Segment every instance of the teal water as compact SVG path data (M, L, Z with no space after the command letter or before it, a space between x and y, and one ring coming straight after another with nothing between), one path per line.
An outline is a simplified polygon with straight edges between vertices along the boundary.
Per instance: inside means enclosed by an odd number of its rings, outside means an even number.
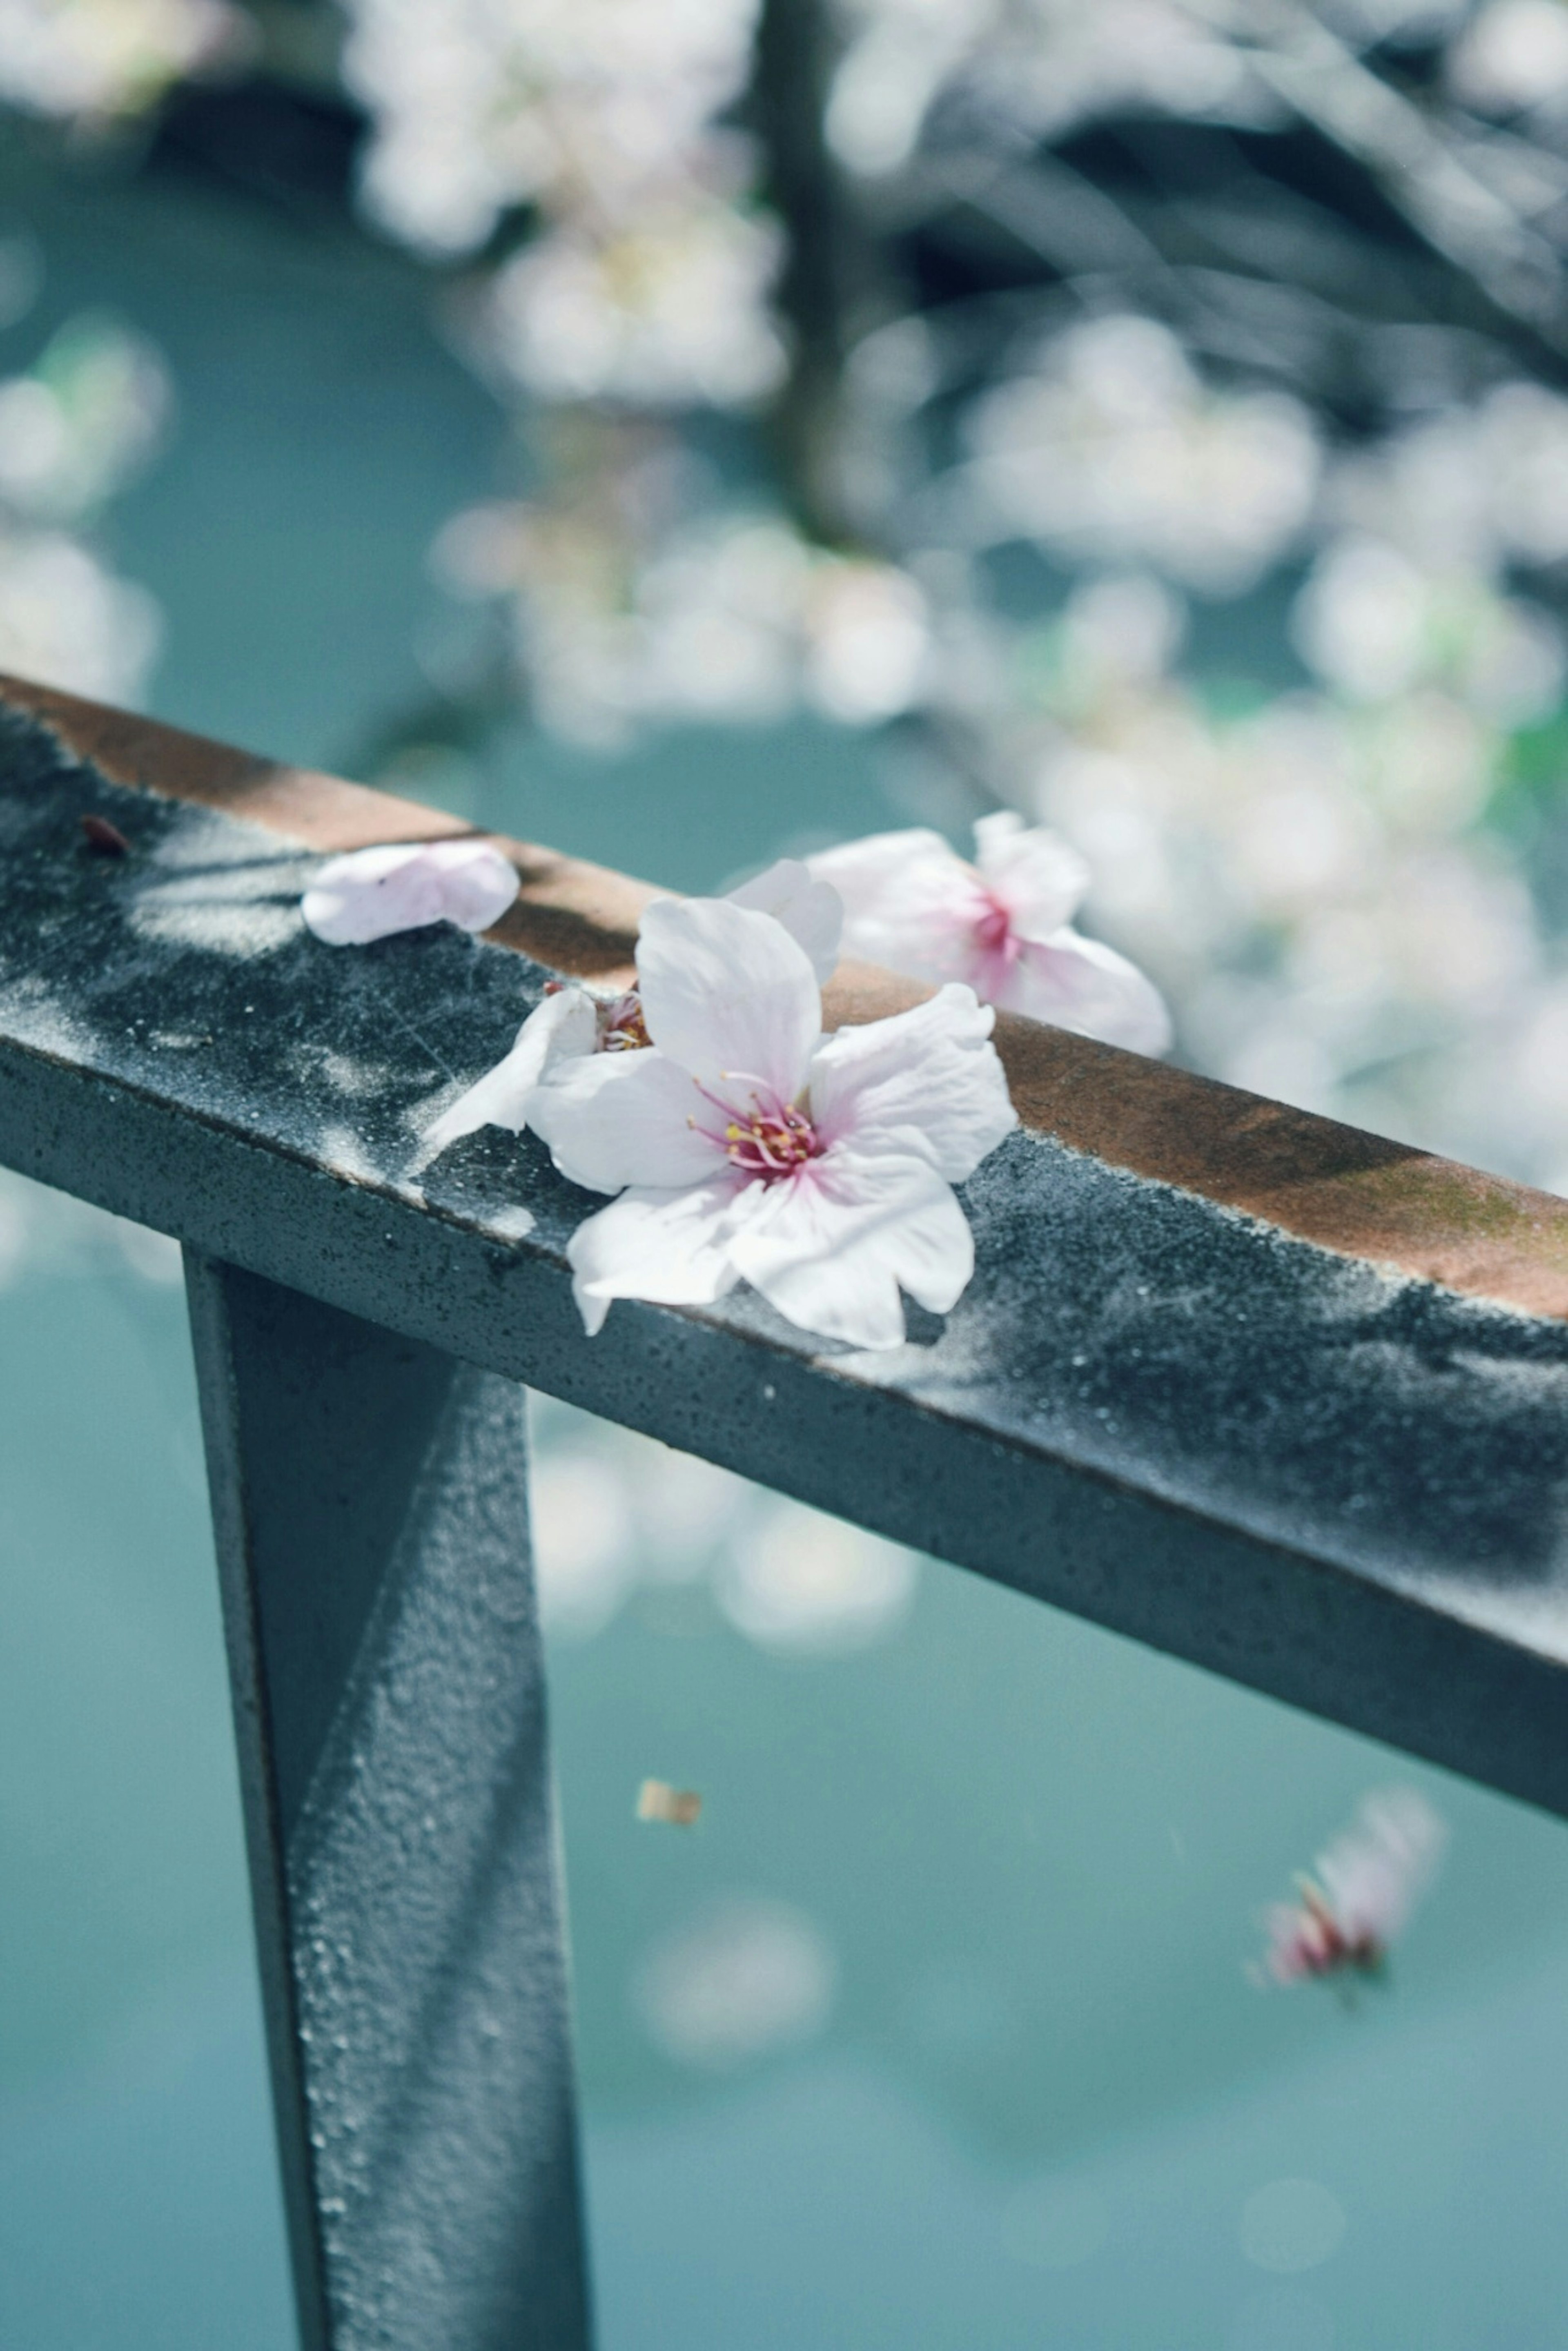
M591 2223L605 2351L1457 2351L1568 2336L1568 1840L1561 1826L940 1566L887 1555L551 1406L539 1408L539 1501L575 1955ZM285 2351L290 2341L222 1663L182 1300L167 1250L13 1186L0 1195L0 2336L6 2351ZM50 271L42 310L0 341L0 368L18 364L50 316L108 301L163 346L183 404L171 452L117 512L118 561L159 594L170 632L153 704L170 718L307 761L351 767L418 684L410 653L445 625L422 559L438 522L507 479L504 425L430 329L428 288L392 256L162 186L116 195L53 186L26 192ZM798 840L892 820L881 773L857 739L804 726L772 735L672 736L644 756L600 761L510 738L457 777L475 815L683 886L705 887ZM1384 1986L1348 2008L1319 1991L1262 1995L1245 1980L1261 1909L1375 1785L1420 1785L1452 1829L1446 1870ZM636 1789L650 1775L702 1792L695 1829L638 1823Z

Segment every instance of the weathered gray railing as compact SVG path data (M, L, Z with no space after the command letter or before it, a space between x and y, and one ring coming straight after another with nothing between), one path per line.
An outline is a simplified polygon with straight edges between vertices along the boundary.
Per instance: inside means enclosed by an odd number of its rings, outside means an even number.
M419 1105L500 1055L549 965L603 975L626 964L642 892L624 879L519 846L522 897L487 945L448 932L334 953L303 933L295 906L314 852L458 827L424 810L16 684L0 692L0 1160L183 1241L216 1528L285 2180L307 2351L571 2351L588 2339L562 1934L540 1656L528 1566L521 1389L525 1380L921 1548L1564 1813L1568 1805L1568 1205L1052 1030L1003 1022L999 1038L1025 1126L968 1187L979 1268L960 1309L888 1358L826 1353L744 1294L700 1311L620 1305L591 1343L571 1307L562 1247L582 1206L532 1144L480 1134L417 1174ZM868 971L840 975L830 1017L861 1018L911 993ZM93 853L81 815L118 827L129 854Z

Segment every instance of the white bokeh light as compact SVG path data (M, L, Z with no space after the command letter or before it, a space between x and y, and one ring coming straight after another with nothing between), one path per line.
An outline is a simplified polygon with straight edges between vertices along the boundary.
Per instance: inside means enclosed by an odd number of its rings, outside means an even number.
M752 1524L731 1547L716 1580L718 1603L733 1625L759 1646L788 1654L827 1656L849 1654L885 1641L907 1616L918 1583L918 1563L904 1548L779 1498L761 1507Z
M1286 2178L1270 2182L1256 2190L1243 2205L1239 2224L1239 2241L1244 2256L1253 2265L1278 2275L1297 2274L1320 2266L1333 2257L1344 2239L1348 2225L1344 2208L1328 2189L1308 2179Z
M1308 520L1320 473L1320 450L1311 415L1299 402L1279 392L1213 392L1201 384L1173 333L1152 319L1124 315L1073 329L1045 344L1037 368L988 391L971 410L969 490L977 501L978 527L994 538L1030 536L1067 556L1106 562L1148 561L1176 578L1215 592L1237 592L1290 549Z
M610 1623L632 1587L636 1573L634 1524L624 1488L591 1452L545 1451L534 1466L530 1493L535 1571L541 1622L547 1635L570 1641L590 1638Z
M0 102L57 118L94 120L137 113L152 104L170 84L235 50L244 54L249 28L241 12L216 0L0 0Z
M643 1957L632 1983L632 2002L655 2045L675 2063L722 2072L810 2040L821 2032L831 2014L838 1970L832 1950L819 1927L800 1910L778 1899L737 1895L716 1903L692 1921L659 1939Z

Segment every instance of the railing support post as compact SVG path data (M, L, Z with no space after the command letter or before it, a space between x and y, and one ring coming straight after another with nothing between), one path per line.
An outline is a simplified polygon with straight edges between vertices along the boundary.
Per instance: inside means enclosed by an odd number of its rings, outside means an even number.
M188 1251L186 1270L221 1578L286 2199L306 2351L584 2351L589 2341L563 1923L542 1667L528 1537L526 1434L520 1387L264 1280Z

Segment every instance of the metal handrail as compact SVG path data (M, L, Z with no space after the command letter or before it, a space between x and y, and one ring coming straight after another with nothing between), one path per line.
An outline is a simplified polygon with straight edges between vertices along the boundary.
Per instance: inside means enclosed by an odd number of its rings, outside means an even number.
M826 1349L744 1292L701 1310L621 1304L590 1342L571 1306L564 1246L585 1205L532 1143L483 1134L422 1165L421 1106L498 1059L550 969L607 978L626 969L646 885L518 843L519 901L484 942L444 931L343 955L303 932L298 891L319 852L466 829L451 817L16 682L0 684L0 1161L178 1237L185 1245L288 2207L306 2346L581 2345L587 2338L566 1980L539 1649L528 1569L519 1385L526 1381L931 1552L1532 1801L1568 1813L1563 1486L1568 1478L1568 1203L1057 1030L1004 1019L997 1035L1024 1126L967 1187L977 1272L959 1308L885 1357ZM863 967L841 970L826 998L829 1024L894 1009L923 991ZM130 853L91 855L78 820L108 818Z

